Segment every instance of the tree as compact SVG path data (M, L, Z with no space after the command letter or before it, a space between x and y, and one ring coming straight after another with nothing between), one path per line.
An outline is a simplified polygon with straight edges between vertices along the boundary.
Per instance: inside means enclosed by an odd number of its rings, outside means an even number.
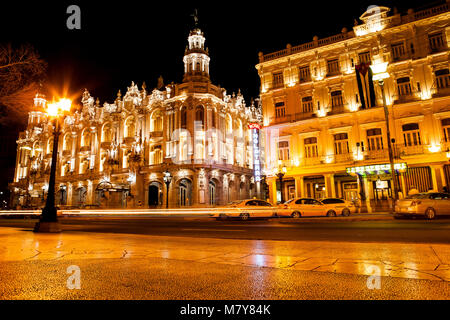
M30 45L22 45L16 48L9 44L4 45L0 45L0 126L6 125L13 126L24 124L27 118L27 114L30 110L33 104L33 99L39 88L39 84L44 78L47 65L45 61L41 59L36 50Z

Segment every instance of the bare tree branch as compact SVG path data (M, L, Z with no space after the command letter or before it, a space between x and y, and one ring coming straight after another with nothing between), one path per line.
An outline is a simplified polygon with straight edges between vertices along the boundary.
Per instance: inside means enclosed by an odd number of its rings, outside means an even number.
M26 121L28 112L31 108L33 104L33 98L38 89L38 83L44 78L47 64L39 56L35 49L30 45L23 45L15 48L10 44L0 46L0 124L8 124L13 125L22 124Z

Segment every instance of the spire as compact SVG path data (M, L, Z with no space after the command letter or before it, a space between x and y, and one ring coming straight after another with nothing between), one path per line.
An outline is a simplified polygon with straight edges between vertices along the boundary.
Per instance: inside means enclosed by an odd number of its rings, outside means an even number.
M157 85L157 89L160 90L164 87L164 81L162 76L160 75L158 79Z
M198 26L198 14L196 9L194 14L193 14L195 26L193 30L190 31L188 38L188 45L185 51L184 61L185 71L183 82L193 81L200 82L210 82L209 71L209 65L210 59L208 51L205 47L205 38L203 33Z
M199 22L198 14L198 10L196 9L194 9L194 13L190 16L192 16L194 20L194 28L198 28L198 20Z

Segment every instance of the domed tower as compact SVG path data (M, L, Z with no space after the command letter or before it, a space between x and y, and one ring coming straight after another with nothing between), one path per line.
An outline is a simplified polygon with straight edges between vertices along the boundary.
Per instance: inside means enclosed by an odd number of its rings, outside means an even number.
M183 79L183 82L188 82L192 81L197 82L210 82L209 71L209 65L210 59L207 47L205 50L205 38L203 33L200 29L196 27L190 33L188 39L188 47L186 47L185 54L183 59L184 63L185 71Z

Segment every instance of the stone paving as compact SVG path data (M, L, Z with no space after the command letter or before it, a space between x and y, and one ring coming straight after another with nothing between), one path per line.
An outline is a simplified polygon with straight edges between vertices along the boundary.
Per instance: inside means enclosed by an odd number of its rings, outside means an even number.
M434 280L435 281L450 281L450 245L442 244L357 243L324 241L277 241L205 239L192 238L121 234L101 234L82 232L64 232L60 234L36 234L28 230L17 228L0 228L0 262L15 261L50 260L111 259L117 258L128 259L157 258L204 263L206 269L208 263L305 271L365 275L377 275L401 278Z

